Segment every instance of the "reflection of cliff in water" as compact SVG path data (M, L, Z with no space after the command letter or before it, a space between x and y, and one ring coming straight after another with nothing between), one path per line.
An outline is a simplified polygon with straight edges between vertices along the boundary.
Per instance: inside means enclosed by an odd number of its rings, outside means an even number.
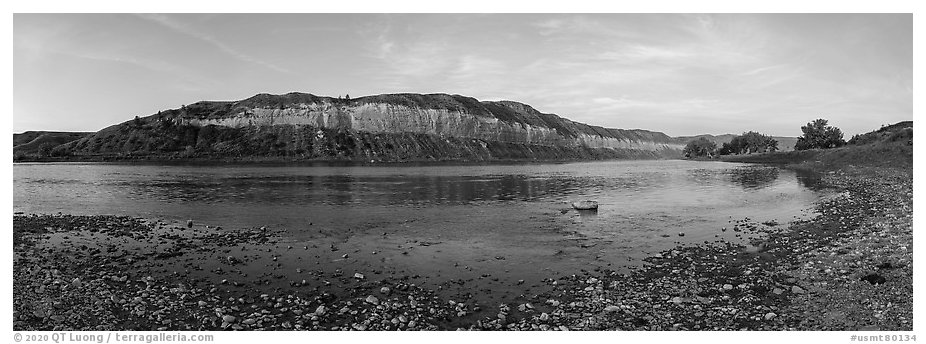
M164 202L200 202L208 204L227 203L248 203L307 204L320 203L337 205L356 204L378 205L401 204L462 204L487 201L534 201L540 198L567 195L583 188L594 186L603 181L585 178L542 178L520 175L476 176L365 176L339 175L317 176L251 176L229 177L202 176L178 181L174 180L149 181L130 185L129 192L134 198L155 197Z
M730 179L733 183L742 187L745 189L759 189L767 187L773 184L779 178L779 169L774 167L747 167L728 170Z

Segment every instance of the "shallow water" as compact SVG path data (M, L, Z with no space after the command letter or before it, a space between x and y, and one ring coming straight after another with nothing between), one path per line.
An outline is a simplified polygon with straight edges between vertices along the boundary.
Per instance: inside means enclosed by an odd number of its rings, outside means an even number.
M680 243L694 243L722 239L736 241L738 232L720 230L745 217L756 222L775 221L782 224L810 214L810 207L822 195L814 190L815 177L773 167L715 162L679 161L608 161L554 164L348 166L312 165L226 165L14 164L14 210L29 213L112 214L146 217L232 228L265 226L284 231L284 239L294 246L339 247L339 251L322 258L346 272L378 270L401 275L422 275L421 284L445 285L452 280L477 278L488 271L499 280L486 279L481 286L500 295L507 291L523 293L531 285L514 287L520 278L537 283L540 279L601 267L616 269L640 263L642 258ZM594 214L570 209L571 201L596 199L601 207ZM339 259L341 254L350 252L352 259Z

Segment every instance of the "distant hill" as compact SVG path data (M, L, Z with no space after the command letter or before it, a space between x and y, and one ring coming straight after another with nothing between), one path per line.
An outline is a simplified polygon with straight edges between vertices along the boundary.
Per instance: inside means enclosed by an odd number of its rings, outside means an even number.
M44 146L50 150L55 147L84 137L94 133L90 132L61 132L39 131L29 131L18 134L13 134L13 152L14 156L38 155L40 150Z
M124 122L55 147L55 159L137 159L266 160L333 160L378 161L451 160L466 161L521 160L651 159L680 157L683 145L661 132L605 128L572 121L554 114L543 113L526 104L510 101L483 101L459 95L437 94L387 94L348 99L341 99L302 93L289 93L281 95L261 94L238 101L203 101Z
M689 136L679 136L674 138L681 144L687 144L687 143L700 138L706 138L717 144L718 148L724 143L728 143L737 135L733 134L714 135L708 134L701 134L703 135ZM773 136L773 139L777 140L779 151L792 151L797 141L797 137L783 137Z

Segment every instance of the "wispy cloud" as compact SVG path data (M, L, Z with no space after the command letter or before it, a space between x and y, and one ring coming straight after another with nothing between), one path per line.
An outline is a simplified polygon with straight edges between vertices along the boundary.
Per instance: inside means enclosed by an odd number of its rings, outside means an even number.
M264 61L242 52L234 48L214 37L173 19L168 16L159 14L137 14L141 18L156 23L182 34L201 40L215 47L236 59L246 62L257 64L279 72L288 73L289 70L271 63Z
M788 64L776 64L778 65L765 66L753 69L746 72L739 74L742 76L750 76L775 70L791 66Z
M168 62L163 59L159 59L140 57L124 51L118 51L102 46L95 46L89 47L77 46L63 47L57 44L38 44L27 39L21 39L17 37L16 42L17 47L38 54L53 54L73 58L108 63L113 63L129 65L156 73L169 75L182 82L173 84L185 90L199 90L219 86L214 80L197 77L198 74L186 67Z

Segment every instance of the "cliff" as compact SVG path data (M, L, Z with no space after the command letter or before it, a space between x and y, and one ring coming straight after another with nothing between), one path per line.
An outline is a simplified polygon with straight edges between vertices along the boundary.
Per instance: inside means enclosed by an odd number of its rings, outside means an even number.
M239 101L204 101L115 125L61 146L60 155L72 158L121 158L144 159L157 158L254 159L393 161L420 160L453 160L476 161L499 160L558 160L636 158L678 158L684 145L662 133L640 130L609 129L576 122L551 114L542 113L528 105L509 101L490 102L457 95L435 94L388 94L346 100L301 93L280 95L261 94Z

